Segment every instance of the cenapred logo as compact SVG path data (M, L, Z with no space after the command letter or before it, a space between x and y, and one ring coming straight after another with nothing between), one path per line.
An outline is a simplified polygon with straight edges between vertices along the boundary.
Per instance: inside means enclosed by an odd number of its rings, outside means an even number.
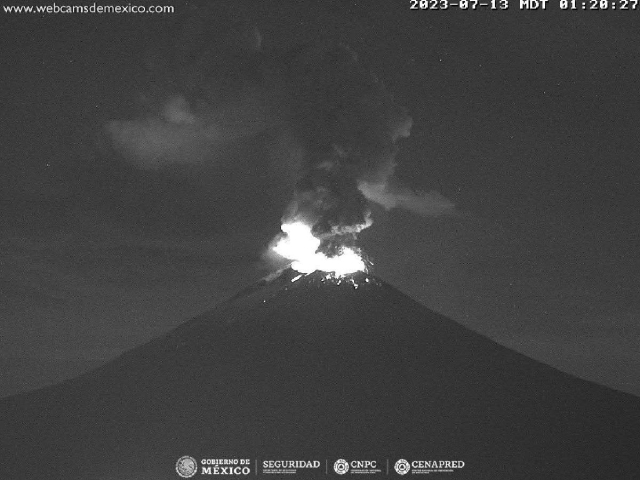
M197 461L192 457L187 455L180 457L176 463L176 467L175 468L178 475L183 478L190 478L194 476L197 472L198 466Z
M395 463L394 468L395 470L398 474L403 475L407 474L410 470L410 465L408 461L404 459L400 459Z
M334 464L334 470L337 474L341 475L346 474L349 470L349 466L348 462L344 459L338 459Z

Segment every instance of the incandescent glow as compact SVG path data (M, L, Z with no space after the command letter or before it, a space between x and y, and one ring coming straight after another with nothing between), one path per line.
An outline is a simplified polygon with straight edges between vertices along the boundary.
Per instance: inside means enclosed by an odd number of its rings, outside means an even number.
M316 271L329 272L339 277L360 271L366 271L366 265L356 250L346 247L342 248L338 254L330 257L317 251L322 241L312 234L310 227L302 222L284 223L281 228L284 233L272 248L274 252L287 259L292 261L291 268L303 274L308 274Z

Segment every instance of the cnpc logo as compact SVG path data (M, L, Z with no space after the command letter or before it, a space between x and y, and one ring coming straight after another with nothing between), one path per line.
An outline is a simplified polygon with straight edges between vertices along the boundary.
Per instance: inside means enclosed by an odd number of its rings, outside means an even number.
M346 474L349 470L349 466L348 462L344 459L338 459L334 464L334 470L337 474L341 475Z
M377 462L374 460L353 460L349 462L344 459L338 459L334 464L334 471L340 475L345 474L351 470L354 473L366 473L362 470L369 470L377 468Z

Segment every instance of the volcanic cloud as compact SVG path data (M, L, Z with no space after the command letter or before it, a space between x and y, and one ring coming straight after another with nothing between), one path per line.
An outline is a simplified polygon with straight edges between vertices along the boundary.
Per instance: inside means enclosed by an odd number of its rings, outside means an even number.
M303 45L284 54L263 51L261 35L256 28L244 20L226 19L222 29L219 21L210 26L207 15L188 19L176 45L150 56L147 64L151 73L148 90L138 99L143 112L130 119L111 121L106 127L107 134L120 154L140 169L178 168L188 165L206 165L223 170L226 159L223 152L226 145L261 136L268 138L266 153L253 170L258 175L267 170L278 177L282 187L294 192L282 219L283 223L301 222L309 226L314 236L322 240L321 248L328 252L337 244L351 243L357 233L372 224L369 200L388 208L404 208L421 215L439 215L454 212L453 204L437 193L415 193L393 179L399 140L410 135L412 120L405 109L397 104L378 79L362 65L353 51L345 45L322 42Z

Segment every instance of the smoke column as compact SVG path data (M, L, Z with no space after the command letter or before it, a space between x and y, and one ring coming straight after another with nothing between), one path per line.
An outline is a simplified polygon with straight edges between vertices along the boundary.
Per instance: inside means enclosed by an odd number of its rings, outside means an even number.
M355 53L344 45L314 45L304 46L290 53L285 60L285 73L295 100L293 126L295 135L304 147L305 154L301 178L296 185L293 199L283 217L283 223L302 222L312 227L312 233L323 240L327 248L338 238L342 243L373 223L367 199L358 186L362 182L384 185L393 173L398 140L409 135L412 122L405 109L396 104L378 79L360 64Z
M263 136L268 144L263 156L249 159L256 177L281 182L280 190L290 188L294 193L282 217L282 223L303 222L321 242L320 250L328 254L336 247L353 244L356 234L372 224L370 200L388 208L404 208L422 215L438 215L453 211L453 205L445 198L435 193L417 194L404 187L391 187L399 141L410 134L412 120L405 109L397 104L378 79L360 63L352 50L342 44L320 43L307 44L283 54L263 51L261 34L248 22L231 17L224 19L217 10L210 17L199 11L182 28L175 45L147 62L155 68L149 91L140 95L144 113L137 118L110 121L105 130L117 151L132 164L143 170L205 165L220 169L222 179L225 171L224 146ZM169 58L164 63L156 58Z

